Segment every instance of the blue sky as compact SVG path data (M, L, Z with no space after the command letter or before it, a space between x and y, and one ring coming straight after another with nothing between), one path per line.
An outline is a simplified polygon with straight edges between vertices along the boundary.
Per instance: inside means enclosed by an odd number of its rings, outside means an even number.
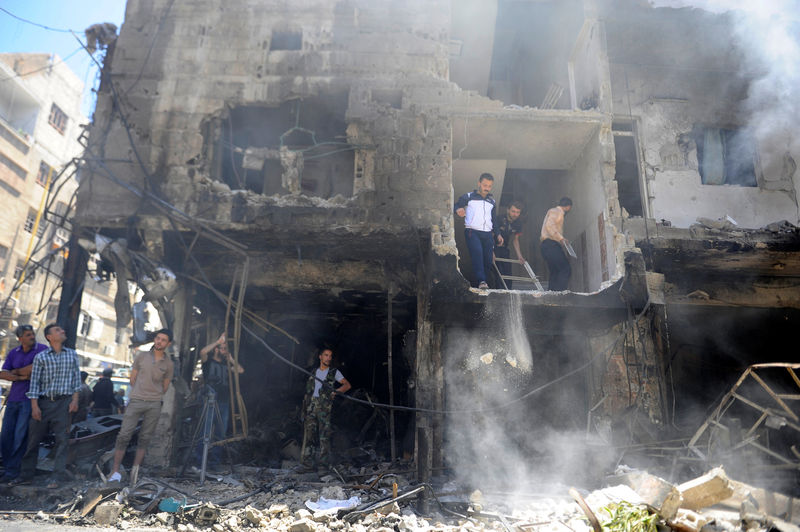
M90 91L95 82L97 67L86 53L72 34L66 32L48 30L16 19L4 11L36 23L60 30L72 29L85 42L83 30L92 24L102 22L111 22L120 27L124 18L126 0L0 0L0 52L32 52L56 54L63 59L73 53L65 62L85 84L83 112L88 116L92 111L94 99Z

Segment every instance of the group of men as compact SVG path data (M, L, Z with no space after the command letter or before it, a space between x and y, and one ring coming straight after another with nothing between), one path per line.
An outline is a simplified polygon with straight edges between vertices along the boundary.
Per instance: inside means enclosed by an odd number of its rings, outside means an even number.
M464 218L466 243L470 254L473 271L479 289L488 289L490 275L496 258L510 259L510 247L514 248L517 261L521 264L527 262L522 254L519 241L523 231L523 224L520 217L524 208L523 204L517 200L513 201L502 215L496 217L495 210L496 204L491 192L495 178L489 173L482 173L478 180L478 188L460 197L455 203L454 210L457 216ZM548 210L543 222L540 237L540 249L549 271L548 289L552 291L567 290L571 269L570 264L566 256L565 247L570 244L563 234L564 216L572 209L572 199L563 196L556 206ZM497 267L501 275L506 276L511 274L511 263L499 261ZM505 285L511 288L510 279Z
M51 431L55 434L54 470L46 486L55 488L65 475L67 447L71 423L85 418L78 419L82 395L86 403L92 398L94 415L111 414L114 394L110 370L106 370L92 392L85 383L85 372L80 371L76 351L65 346L66 332L59 326L51 323L43 330L49 346L37 343L34 328L29 325L19 326L15 331L20 345L9 352L0 371L0 378L13 383L7 397L0 441L4 472L0 482L12 485L31 483L37 464L40 441ZM137 352L130 374L131 392L115 444L113 465L108 481L121 481L120 467L128 445L140 422L137 447L130 476L134 483L158 422L163 398L173 378L174 364L166 352L172 340L172 334L167 328L156 332L151 350ZM312 467L318 452L317 465L321 470L330 466L331 411L335 395L347 392L352 387L340 371L331 367L333 352L327 347L319 353L319 366L307 381L304 405L304 445L302 455L303 466ZM231 356L224 332L217 340L201 349L200 356L206 395L213 393L219 406L221 420L215 423L212 438L216 441L225 438L229 426L231 372L244 373L244 368ZM212 470L220 461L220 446L214 446L209 457Z
M65 477L68 442L71 424L79 415L80 398L84 395L84 404L88 401L85 371L81 373L76 352L65 345L67 337L63 328L56 324L49 324L44 329L44 335L50 346L37 343L34 328L29 325L21 325L15 330L20 345L9 352L0 371L0 379L11 381L12 385L7 397L0 438L4 474L0 481L9 485L27 484L32 482L38 461L40 443L51 431L55 439L52 455L54 463L53 471L47 483L47 488L56 488ZM160 412L163 395L169 387L174 369L173 363L165 352L172 339L172 333L165 328L156 333L152 350L138 352L130 376L131 389L130 399L115 446L114 467L110 480L120 480L119 467L128 444L139 422L143 418L134 465L134 477L143 458L147 444L154 431Z

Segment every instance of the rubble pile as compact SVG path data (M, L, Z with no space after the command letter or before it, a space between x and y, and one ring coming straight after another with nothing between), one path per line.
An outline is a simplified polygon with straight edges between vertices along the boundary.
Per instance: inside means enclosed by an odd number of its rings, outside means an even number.
M202 485L195 478L171 479L153 477L141 478L135 486L100 482L68 483L56 493L29 486L4 487L3 501L10 496L51 505L48 510L3 511L0 529L24 519L46 525L98 526L131 529L176 530L182 532L209 530L217 532L258 529L297 532L328 531L375 531L460 530L614 532L618 531L679 532L750 530L800 531L800 501L729 479L721 467L677 486L644 471L626 470L608 479L608 487L587 493L565 488L549 489L554 495L497 492L463 489L451 482L435 488L428 484L414 485L403 474L392 472L386 463L371 470L359 468L322 474L301 472L290 469L264 469L242 466L229 475L209 475Z

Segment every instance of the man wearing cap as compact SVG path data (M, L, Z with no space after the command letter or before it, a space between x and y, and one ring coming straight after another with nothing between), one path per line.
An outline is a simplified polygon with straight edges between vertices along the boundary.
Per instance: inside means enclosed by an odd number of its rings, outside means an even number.
M155 430L161 411L162 399L172 380L174 368L173 362L165 352L172 340L172 332L168 329L161 329L155 335L152 348L148 351L140 351L135 358L130 375L131 390L129 403L125 410L122 425L116 439L113 468L108 480L113 483L121 480L119 469L129 442L141 418L142 425L138 435L138 442L131 475L131 483L135 484L140 465L143 461L147 446Z
M27 447L27 439L29 422L31 415L31 403L26 394L29 389L33 360L37 354L47 349L46 345L36 342L35 333L31 325L19 325L15 332L20 345L9 352L0 371L0 379L13 382L7 398L0 436L0 446L5 472L0 482L7 482L19 476L21 461Z
M118 406L117 398L114 392L114 387L111 378L113 371L111 368L105 368L100 379L95 384L92 394L92 399L93 403L92 410L92 415L95 417L113 414Z
M67 448L70 424L70 414L78 410L78 393L80 389L80 371L77 356L74 350L65 346L66 332L58 325L54 323L45 326L44 335L51 346L35 356L33 363L29 390L27 394L31 401L31 419L29 427L27 449L23 458L19 477L8 482L10 485L30 483L33 479L38 461L39 444L51 430L55 437L55 446L53 450L54 466L53 473L46 487L57 488L66 468Z

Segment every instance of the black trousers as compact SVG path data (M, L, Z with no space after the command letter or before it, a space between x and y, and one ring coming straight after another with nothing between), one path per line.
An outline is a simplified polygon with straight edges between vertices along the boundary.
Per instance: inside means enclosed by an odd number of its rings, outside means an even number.
M571 268L569 262L561 245L557 242L551 239L547 239L541 242L540 249L543 257L548 265L549 275L548 291L560 291L567 290L569 280L571 273Z
M55 436L55 446L53 450L54 465L53 476L57 477L63 474L66 468L67 448L70 426L69 405L72 399L72 395L63 395L52 400L46 397L40 397L38 403L42 416L41 422L31 418L29 423L28 442L27 450L22 460L20 476L29 479L34 476L38 460L39 445L51 429Z

